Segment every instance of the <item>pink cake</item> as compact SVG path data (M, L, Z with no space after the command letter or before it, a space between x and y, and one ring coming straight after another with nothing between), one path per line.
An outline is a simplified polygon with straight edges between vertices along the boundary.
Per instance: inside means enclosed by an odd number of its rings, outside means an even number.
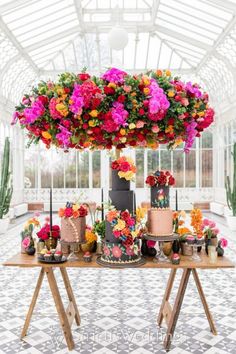
M85 240L86 219L86 217L82 217L74 218L73 217L67 218L63 217L61 220L61 241L68 242L84 242Z
M152 208L148 210L148 232L154 236L168 236L173 234L173 217L172 210L169 208Z

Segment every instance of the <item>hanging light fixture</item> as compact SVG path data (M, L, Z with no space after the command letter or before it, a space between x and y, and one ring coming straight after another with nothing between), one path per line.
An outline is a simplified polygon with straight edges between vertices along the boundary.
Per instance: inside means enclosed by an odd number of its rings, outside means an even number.
M118 4L117 4L114 10L113 16L113 20L116 24L108 33L108 43L111 49L116 50L121 50L125 48L128 43L128 34L127 30L120 25L121 14L120 11Z

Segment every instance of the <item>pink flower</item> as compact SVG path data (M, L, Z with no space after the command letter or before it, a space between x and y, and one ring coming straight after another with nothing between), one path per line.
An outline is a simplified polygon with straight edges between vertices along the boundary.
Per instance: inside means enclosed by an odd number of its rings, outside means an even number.
M208 219L204 219L202 224L204 225L202 226L209 226L209 224L210 220Z
M46 217L45 218L45 222L48 223L50 222L50 217L48 216Z
M147 247L151 248L155 247L156 242L151 240L148 240L147 243Z
M225 238L221 238L220 241L220 243L221 247L225 248L226 246L227 248L228 242Z
M131 247L127 247L126 250L127 255L130 256L134 255L134 252L132 248Z
M28 237L24 238L24 240L22 242L23 247L26 249L30 246L30 237Z
M110 251L108 247L106 246L103 247L103 252L106 256L110 256Z
M219 229L217 228L213 228L212 231L216 236L219 232Z
M154 125L152 128L152 132L154 133L158 133L160 129L159 128L157 125Z
M120 258L122 254L122 250L117 246L114 246L112 249L112 253L115 258Z
M40 212L38 211L37 210L34 214L34 217L39 217L40 216Z
M124 79L127 74L127 73L123 71L116 68L112 68L108 70L102 75L102 79L108 81L108 82L112 82L116 84L121 83L121 84L124 83Z
M113 234L116 238L119 238L121 236L121 232L119 230L115 230L114 229Z
M130 218L126 220L126 224L129 226L134 226L135 224L135 219L134 218Z
M215 228L216 224L214 221L209 220L209 227L211 228Z
M136 123L136 128L143 128L145 124L146 123L140 120L139 119Z

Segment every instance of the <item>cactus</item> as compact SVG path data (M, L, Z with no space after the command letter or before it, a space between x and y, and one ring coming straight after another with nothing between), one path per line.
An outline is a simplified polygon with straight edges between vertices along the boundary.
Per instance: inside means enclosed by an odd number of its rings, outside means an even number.
M236 217L236 143L234 143L233 150L233 154L232 152L233 158L233 164L234 168L233 179L232 188L231 185L230 177L228 176L227 175L225 184L226 192L227 202L229 209L231 209L234 217L235 215Z
M13 191L11 174L10 169L10 142L8 136L5 140L4 150L3 154L1 170L0 185L0 219L2 219L4 215L8 215L11 200Z

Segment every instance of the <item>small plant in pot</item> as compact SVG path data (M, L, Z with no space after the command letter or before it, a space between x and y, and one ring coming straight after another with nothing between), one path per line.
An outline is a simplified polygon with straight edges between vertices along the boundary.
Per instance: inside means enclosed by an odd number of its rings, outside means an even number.
M12 180L10 168L10 142L8 136L5 140L4 150L3 155L2 162L0 168L1 172L0 181L0 234L4 234L7 231L9 223L9 219L8 215L12 196L13 190L12 184Z
M228 225L229 227L232 231L236 231L236 143L234 143L232 157L233 155L233 164L234 168L233 177L233 181L231 185L230 177L228 176L227 175L225 185L227 202L229 208L232 212L232 215L228 215L227 218Z
M205 238L205 250L208 255L208 246L210 245L217 246L218 242L217 235L219 234L219 230L216 226L216 223L213 221L206 218L206 219L203 220L202 225L202 231Z

